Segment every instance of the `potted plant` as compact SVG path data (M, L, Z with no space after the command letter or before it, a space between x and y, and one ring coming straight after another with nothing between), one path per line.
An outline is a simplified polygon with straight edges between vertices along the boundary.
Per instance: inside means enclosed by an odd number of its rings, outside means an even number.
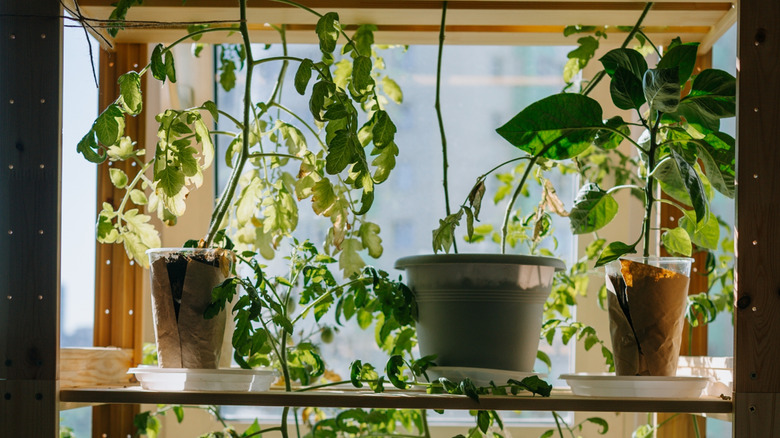
M421 356L435 356L437 366L462 369L449 371L461 373L463 368L478 368L531 374L536 359L544 305L550 294L554 272L564 270L565 264L559 259L534 255L506 254L506 240L513 206L538 158L533 153L510 161L529 160L526 171L506 209L503 228L503 240L500 254L458 254L455 230L465 215L469 238L473 233L473 222L478 219L487 176L500 167L495 168L477 178L477 182L461 206L453 213L450 208L447 174L447 144L442 121L440 99L441 68L446 12L445 1L440 29L436 95L436 108L442 140L446 216L433 233L433 254L405 257L396 261L396 268L405 270L408 285L414 291L418 312L416 325ZM547 159L570 159L569 150L576 151L575 147L568 145L548 154ZM497 373L497 382L503 374Z
M150 63L138 71L130 71L119 78L120 96L100 114L78 145L78 151L93 163L132 161L139 172L131 176L115 166L110 169L111 182L125 194L116 204L105 203L98 217L97 236L98 242L123 244L130 259L149 267L146 252L151 258L153 297L161 367L213 368L218 365L217 351L224 325L219 319L206 323L201 316L210 302L212 289L230 274L233 258L226 234L234 236L239 249L252 249L271 257L283 238L291 234L297 223L297 200L310 199L314 213L330 218L331 224L326 244L347 277L360 271L364 263L358 251L365 249L375 258L382 252L378 226L363 219L374 199L374 186L387 178L398 150L394 142L395 126L380 101L372 47L374 26L360 26L351 38L345 32L334 12L322 14L290 1L282 1L312 12L318 18L316 28L322 61L286 56L259 58L253 53L246 21L246 0L238 1L236 24L213 26L192 24L186 35L168 46L160 44L153 49ZM241 35L241 44L224 46L220 69L222 86L235 84L235 70L246 68L242 114L233 116L209 101L193 108L164 110L155 117L159 124L157 145L150 155L124 133L125 117L139 115L143 109L142 77L149 72L156 80L176 82L176 72L172 49L183 42L195 40L208 32L234 32ZM215 205L205 237L187 243L195 249L157 252L161 241L149 215L141 213L142 206L169 226L185 213L187 193L201 185L204 171L214 162L213 136L227 137L230 145L224 159L231 170L227 185ZM324 139L309 124L298 128L271 113L276 108L290 119L298 118L279 103L280 90L289 63L297 64L294 80L295 89L304 96L312 81L308 102L314 119L323 127ZM253 71L270 63L281 65L278 81L265 101L255 102L251 96ZM127 12L134 2L119 2L111 16L111 34L126 25ZM191 360L176 360L181 354L165 347L187 341L178 334L186 332L197 343L179 347ZM236 132L211 129L209 119L233 124ZM320 147L310 149L301 130L309 130L316 135ZM336 43L343 36L346 40L341 61L334 63ZM392 80L383 82L385 91L400 101L400 90L387 90ZM365 148L372 143L370 154L380 157L371 160ZM160 342L160 336L174 336L170 342ZM205 328L206 334L190 333Z
M687 292L692 247L715 248L718 243L718 221L708 207L713 188L731 198L734 194L734 139L718 130L720 118L733 116L735 111L735 79L724 71L708 69L693 75L698 43L682 43L678 38L661 54L655 68L649 68L642 52L624 47L612 50L600 58L605 73L610 79L610 95L615 107L636 112L635 122L616 116L605 120L600 103L582 94L557 94L532 104L501 129L511 143L530 153L546 148L552 152L566 143L580 142L588 150L579 161L586 177L592 169L605 170L587 158L592 153L616 148L624 140L630 142L638 152L636 163L642 184L623 184L606 191L593 182L583 185L569 214L572 230L576 234L595 232L605 226L615 217L619 205L612 195L616 190L629 189L636 191L643 202L644 215L638 237L633 242L611 242L604 247L595 266L612 264L607 268L612 338L617 374L673 375L676 367ZM683 212L678 227L664 231L660 239L667 251L684 257L670 259L651 257L654 206L662 201ZM627 257L637 251L642 242L642 257ZM632 127L643 132L635 139L631 134Z

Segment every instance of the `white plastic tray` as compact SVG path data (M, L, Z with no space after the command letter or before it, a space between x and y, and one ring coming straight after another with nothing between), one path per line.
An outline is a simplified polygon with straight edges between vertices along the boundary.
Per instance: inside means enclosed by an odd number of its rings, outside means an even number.
M533 375L542 376L538 373L479 368L461 367L452 367L439 366L428 368L427 372L429 377L433 380L443 377L454 382L458 382L468 377L477 387L489 387L492 380L498 386L506 384L509 379L520 380Z
M249 392L267 391L276 378L276 372L272 370L262 369L249 370L237 368L215 369L193 369L146 367L130 368L128 372L134 374L143 389L162 391L226 391Z
M706 377L692 376L617 376L613 374L583 373L564 374L559 377L566 381L571 388L573 394L581 396L612 397L663 398L699 398L710 379Z

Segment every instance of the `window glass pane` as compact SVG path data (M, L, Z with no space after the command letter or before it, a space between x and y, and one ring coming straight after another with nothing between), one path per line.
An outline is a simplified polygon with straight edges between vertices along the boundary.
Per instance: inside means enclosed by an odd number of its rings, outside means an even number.
M723 313L718 316L714 322L708 325L708 356L733 356L733 339L734 329L731 315ZM713 68L721 69L736 76L736 25L734 25L714 45L712 58ZM720 228L723 236L727 231L733 239L732 231L735 217L735 202L716 192L716 196L713 202L712 208L728 226ZM732 422L707 418L707 437L726 438L732 436ZM736 134L736 118L732 118L721 121L721 130L732 136ZM718 293L723 290L717 284L710 293ZM733 256L733 248L730 248L730 255ZM719 255L724 255L722 247Z
M76 150L77 143L90 128L97 114L97 89L94 82L89 51L84 31L80 28L64 28L63 100L62 121L63 125L62 179L61 272L61 347L93 346L93 323L95 260L96 176L96 166L83 158ZM98 46L96 41L90 37L93 48L95 69L97 65Z
M450 204L456 207L463 202L478 177L500 163L521 155L494 131L529 103L562 90L562 69L570 47L509 47L447 46L444 53L441 98L449 151ZM386 108L398 128L396 139L400 151L395 168L386 182L376 187L376 199L367 219L380 225L384 251L380 260L366 260L378 268L401 274L393 269L394 260L404 256L432 252L431 233L445 213L442 180L441 140L434 108L437 46L413 46L404 51L400 48L379 51L385 61L387 75L399 84L404 94L404 104L388 103ZM372 330L362 332L353 324L342 329L337 343L322 345L322 354L332 369L346 378L349 362L357 358L382 367L387 357L376 347ZM328 218L316 218L307 202L300 203L299 222L296 237L321 244L329 223ZM254 70L252 101L264 100L271 93L278 73L279 64L264 63ZM483 224L492 224L495 230L499 229L506 204L493 205L492 199L499 185L497 178L490 176L480 219ZM292 75L298 64L292 63L282 94L283 104L311 122L307 98L301 97L293 88ZM234 90L226 92L218 85L216 100L234 116L239 116L245 77L239 73ZM570 264L576 245L565 219L555 218L558 246L555 252ZM573 354L568 346L557 344L545 350L555 363L549 377L555 377L572 369L570 365ZM570 206L576 190L574 177L557 177L550 173L560 198ZM248 418L260 415L270 420L278 417L274 410L225 407L225 415L235 418ZM499 252L499 245L488 239L475 245L462 240L464 228L458 231L460 252ZM319 59L319 49L314 46L290 45L289 51L292 56ZM549 413L528 413L514 415L515 422L552 421ZM280 46L253 46L254 57L282 55ZM532 192L531 196L518 203L526 215L540 199ZM269 265L273 276L284 269L283 250ZM217 169L218 191L225 185L230 168L222 167ZM230 140L223 136L218 138L218 156L223 155ZM466 414L446 416L446 422L451 423ZM282 114L283 120L296 124L295 120ZM547 372L543 364L538 363L537 371ZM432 413L431 420L440 418ZM519 248L513 252L528 252ZM501 169L508 172L512 166Z
M89 50L83 28L65 27L63 39L62 184L61 262L61 319L60 323L61 347L85 347L93 345L93 325L95 258L95 235L94 226L96 214L96 166L86 161L76 150L76 144L89 129L97 114L97 89L93 79ZM91 437L91 408L81 408L60 412L61 426L70 428L77 437ZM96 41L90 37L93 46L95 67L97 68L98 47Z

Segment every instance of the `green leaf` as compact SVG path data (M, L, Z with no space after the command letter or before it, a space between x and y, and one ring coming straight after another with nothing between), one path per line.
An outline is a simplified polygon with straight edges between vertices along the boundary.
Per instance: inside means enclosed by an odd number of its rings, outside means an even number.
M370 256L377 259L382 255L383 249L381 244L382 240L379 236L380 228L377 224L369 222L364 222L360 227L359 232L362 247L367 249Z
M624 139L630 137L630 131L629 127L623 119L619 116L614 116L606 121L604 125L622 133L624 135L621 135L611 130L604 129L597 131L597 134L594 140L594 144L602 149L609 150L617 148Z
M154 174L154 178L158 183L157 187L168 197L174 197L184 188L185 182L185 174L181 171L171 166L166 166Z
M273 314L272 320L275 324L284 330L289 334L292 334L294 331L291 321L282 314Z
M315 30L319 39L320 50L325 53L332 53L335 49L340 30L339 17L337 13L333 12L328 12L318 20Z
M483 432L481 433L486 433L490 425L490 416L488 411L480 410L477 413L477 424L478 428Z
M98 242L110 244L116 242L119 236L119 230L117 230L115 225L108 216L104 214L106 212L102 212L98 217L96 228L96 237Z
M219 111L217 106L213 101L209 100L209 101L204 102L202 106L204 108L209 112L215 123L219 121Z
M375 149L372 153L379 151L378 155L374 159L371 164L376 167L374 175L374 179L376 183L382 183L387 179L391 171L395 168L396 162L396 156L400 153L396 143L392 142L381 149Z
M667 251L673 254L682 255L690 258L692 251L692 246L691 239L687 231L680 227L679 227L666 231L662 236L662 242Z
M548 438L553 437L554 433L554 430L552 429L548 429L550 430L546 430L539 438Z
M304 95L308 84L312 75L313 61L307 58L301 62L297 71L296 72L294 80L294 85L296 90L299 94Z
M84 158L93 163L98 164L103 163L108 156L97 144L95 128L94 125L90 130L77 144L77 152L82 154Z
M153 77L159 80L164 82L166 78L167 69L165 61L163 59L163 52L164 48L163 44L157 44L153 50L151 58L151 70Z
M123 105L128 114L133 115L139 114L142 110L142 106L143 100L141 92L141 81L140 76L136 71L131 71L120 76L118 82Z
M585 419L585 421L592 423L599 426L599 428L598 433L602 435L606 434L609 430L609 426L608 422L604 419L600 417L590 417Z
M682 99L674 115L678 117L683 117L690 123L699 125L711 131L717 131L719 126L719 119L736 116L736 81L734 77L725 71L713 69L707 69L698 74L693 81L690 93Z
M315 83L312 89L312 92L309 103L309 107L312 114L317 121L324 122L321 116L325 104L325 100L330 94L329 86L325 81L320 81Z
M393 142L397 129L395 125L390 118L386 111L380 109L376 114L376 121L372 129L373 139L374 144L378 147L384 147Z
M630 71L618 65L610 83L610 92L613 102L618 108L626 110L633 109L639 109L645 103L645 99L643 91L642 81L638 78Z
M612 242L603 250L594 266L595 267L601 266L613 261L626 254L631 254L636 253L636 244L632 245L628 245L617 240L616 242Z
M368 92L374 84L374 80L371 75L372 67L371 59L367 56L360 56L353 60L352 79L352 84L356 90L361 94L364 94Z
M618 210L618 204L613 197L599 187L594 183L590 183L583 186L578 193L569 216L572 232L575 234L581 234L593 232L607 225L615 216Z
M120 169L116 168L110 168L109 171L111 181L114 186L119 189L123 189L126 185L128 181L128 178L125 172Z
M405 381L402 380L402 368L405 364L402 356L398 355L392 355L389 359L386 365L386 373L389 380L396 388L401 389L407 389L408 386Z
M334 175L339 173L345 169L349 164L355 162L356 152L354 146L355 139L353 134L347 131L341 131L330 141L328 152L326 158L326 171L330 174Z
M111 104L99 115L94 124L94 132L96 133L98 141L104 145L109 146L117 144L121 139L124 133L125 125L124 115L117 104Z
M461 209L455 213L448 216L444 219L439 219L439 227L433 231L433 249L435 253L442 251L448 253L454 242L454 232L463 214L463 209Z
M704 170L713 187L721 193L726 196L733 199L735 194L735 140L727 134L719 132L708 134L704 139L697 142L698 157L703 164Z
M537 155L544 151L542 156L556 160L568 159L579 154L589 147L602 124L602 110L597 101L583 95L577 94L562 93L545 98L528 106L496 131L513 145L532 155Z
M381 82L383 91L385 95L397 104L401 104L403 101L403 93L399 85L392 79L390 77L384 76Z
M178 405L174 405L172 408L175 414L178 423L182 423L184 416L184 411L182 406Z
M602 64L605 70L610 76L614 76L620 67L632 73L637 79L641 80L648 68L646 61L640 52L632 49L619 48L611 50L607 53L599 60Z
M680 102L681 87L678 79L679 77L676 69L650 69L645 72L643 79L643 90L646 101L651 109L666 113L674 112L677 108Z
M548 354L538 349L536 357L539 360L547 366L548 371L551 371L552 367L552 363L551 359Z
M361 360L356 360L350 364L350 380L354 387L359 388L363 387L361 380L360 382L361 373L363 366Z
M693 243L700 247L714 250L718 249L720 237L720 228L717 217L714 213L710 212L707 218L703 221L696 222L695 212L689 210L684 212L684 214L679 221L679 226L685 230Z
M698 43L687 43L674 46L666 52L658 63L656 68L661 69L678 69L678 80L680 85L683 85L690 77L694 69L697 57Z
M170 50L165 53L165 73L168 78L172 83L176 83L176 74L173 54Z
M229 59L222 58L219 69L219 82L223 89L227 92L231 90L235 87L236 79L235 71L236 67L235 62Z
M360 55L366 55L371 53L371 47L374 43L374 32L378 30L377 26L372 24L364 24L359 26L352 38ZM348 50L352 46L347 46L344 50Z
M693 166L692 166L681 156L673 150L670 150L671 156L679 171L683 185L688 194L695 211L697 223L702 220L707 216L709 210L708 200L702 182Z

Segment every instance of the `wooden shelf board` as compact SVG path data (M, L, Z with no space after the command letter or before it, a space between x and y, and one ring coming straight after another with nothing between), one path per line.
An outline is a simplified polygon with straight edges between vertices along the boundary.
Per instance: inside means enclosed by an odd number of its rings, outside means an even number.
M575 396L566 391L555 391L551 397L529 396L482 396L478 403L464 396L402 392L389 392L381 394L358 390L319 390L302 393L277 391L257 392L148 391L136 386L119 388L73 388L60 390L60 401L66 403L123 404L173 404L267 406L373 408L424 409L444 409L467 410L479 409L498 410L615 412L676 412L699 413L732 413L733 402L716 398L676 399L608 398Z
M644 7L644 0L602 1L502 1L460 0L449 2L447 18L447 44L575 45L576 37L564 38L562 30L565 25L632 26ZM337 11L342 24L348 27L368 23L377 25L376 42L384 44L437 44L442 2L409 0L301 0L316 11ZM110 41L124 43L171 42L182 35L189 22L210 22L218 26L238 21L238 8L226 6L223 0L190 0L183 6L180 0L147 0L142 5L131 8L126 18L138 27L128 26ZM705 0L693 1L663 0L655 3L645 20L646 32L656 44L665 44L678 35L688 41L716 40L736 19L733 2L728 0ZM293 43L317 43L314 28L317 17L306 11L269 0L249 2L247 16L254 43L278 43L278 33L263 25L268 23L289 25L288 42ZM113 9L110 0L78 0L82 15L96 21L89 22L98 29ZM228 33L217 32L206 35L203 42L230 41ZM74 0L65 0L66 8L75 9ZM71 20L65 25L79 25ZM669 26L680 22L686 26Z

